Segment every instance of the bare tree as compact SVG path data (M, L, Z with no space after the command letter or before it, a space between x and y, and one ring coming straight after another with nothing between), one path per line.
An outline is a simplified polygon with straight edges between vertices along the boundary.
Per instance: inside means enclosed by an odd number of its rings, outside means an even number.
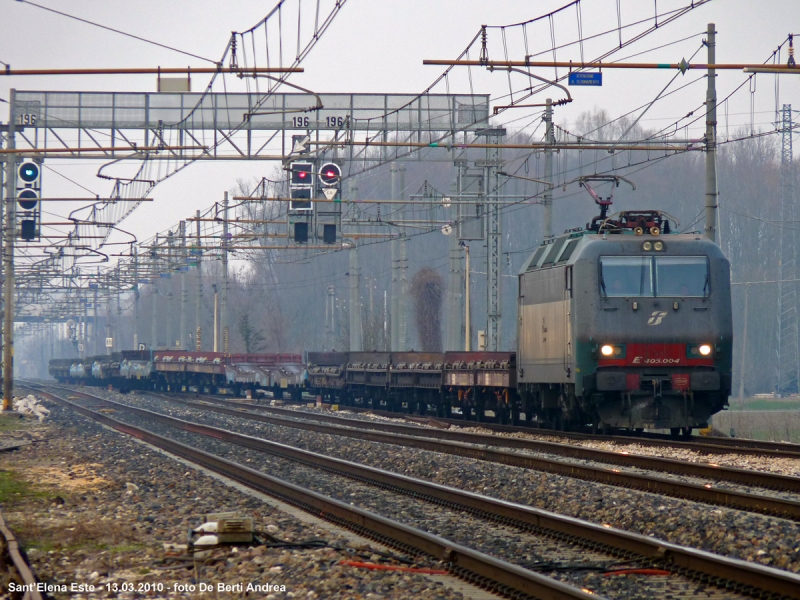
M442 347L441 330L441 305L444 286L442 276L435 270L429 267L424 267L413 276L411 284L411 294L414 300L414 308L415 320L418 332L418 336L424 352L440 352Z
M244 343L246 353L249 354L258 352L266 348L266 340L262 331L254 327L250 322L249 314L243 314L238 321L238 329Z
M284 183L280 180L285 176L279 167L273 171L274 181L267 178L247 180L239 178L231 192L234 197L250 197L236 206L236 219L247 224L245 228L253 237L254 246L262 246L262 249L252 249L247 251L248 261L256 273L259 280L275 285L277 281L274 265L279 258L277 251L264 249L263 246L269 246L273 235L278 231L277 221L286 214L286 207L283 203L267 200L270 197L287 195Z

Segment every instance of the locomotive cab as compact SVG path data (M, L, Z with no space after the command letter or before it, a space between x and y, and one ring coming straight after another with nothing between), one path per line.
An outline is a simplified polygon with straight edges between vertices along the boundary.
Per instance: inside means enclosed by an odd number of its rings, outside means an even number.
M549 426L591 424L601 427L684 429L705 426L710 416L726 407L731 385L732 339L729 263L717 245L696 234L662 234L659 227L620 227L613 233L588 230L569 232L537 250L520 273L518 378L523 407Z

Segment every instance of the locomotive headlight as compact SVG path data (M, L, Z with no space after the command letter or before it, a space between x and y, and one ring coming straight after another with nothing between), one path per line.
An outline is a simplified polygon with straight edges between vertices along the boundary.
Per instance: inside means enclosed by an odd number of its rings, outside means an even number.
M663 251L664 249L664 243L660 241L656 241L653 246L655 251Z
M696 345L687 345L687 358L706 358L713 357L714 353L714 347L710 344L700 344Z
M642 244L642 249L645 251L651 251L653 247L653 246L652 242L648 241L647 241Z
M600 347L600 354L605 358L614 358L616 359L625 358L625 345L615 345L605 344Z

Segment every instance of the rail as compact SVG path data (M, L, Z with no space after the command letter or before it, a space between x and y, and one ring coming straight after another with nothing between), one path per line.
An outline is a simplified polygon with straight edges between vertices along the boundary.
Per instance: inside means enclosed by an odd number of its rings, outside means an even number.
M161 394L152 394L195 408L239 416L251 414L253 408L265 412L350 427L357 427L414 436L528 450L580 459L711 479L746 485L800 493L800 477L790 476L767 472L671 459L596 449L554 442L430 428L423 429L417 426L350 419L329 415L219 400L217 402L238 408L233 410L218 406L196 403Z
M570 599L590 600L598 596L541 575L458 544L446 539L417 529L325 496L250 468L163 437L144 429L130 425L64 399L37 387L35 391L61 405L118 431L125 433L252 488L271 495L320 517L386 544L417 554L423 554L449 563L449 569L454 575L506 594L521 594L549 600ZM95 400L104 401L100 398L84 394ZM800 577L796 584L800 590Z
M38 591L36 579L29 565L23 555L20 549L19 544L11 530L7 527L3 518L2 513L0 513L0 532L5 540L5 544L9 555L25 588L22 598L25 600L42 600L42 594Z
M587 480L705 503L800 521L800 502L721 488L708 484L702 485L682 482L656 476L622 472L617 469L609 469L538 457L520 453L484 448L462 442L438 440L427 434L441 430L423 430L414 427L412 435L384 432L300 421L206 404L193 403L170 397L166 398L197 408L281 426L381 443L393 444L499 463ZM725 468L719 467L714 473L723 473ZM392 424L379 424L384 428ZM625 455L626 459L635 455ZM297 418L299 413L292 411Z
M189 431L287 458L413 496L420 497L445 505L458 507L498 521L560 537L564 537L597 547L634 555L672 568L673 572L695 578L712 578L724 587L731 582L734 589L748 593L761 591L791 598L800 598L800 576L792 573L673 544L641 535L595 524L535 508L501 500L370 467L218 428L196 423L81 393L89 399L118 407L157 421ZM144 429L134 428L151 436L156 436ZM120 422L95 412L108 421ZM72 404L82 412L91 410ZM181 444L169 440L171 444L186 448ZM124 428L132 428L127 424L122 424ZM193 448L193 452L206 454ZM238 466L249 472L253 470ZM307 493L316 494L299 488Z
M785 442L776 442L756 440L745 438L730 438L693 436L688 440L654 432L644 432L640 434L622 435L607 435L544 429L525 426L506 425L490 422L437 417L432 420L442 423L464 427L478 427L501 433L524 433L578 440L605 441L620 444L638 444L643 446L680 448L713 454L727 454L734 453L748 455L800 459L800 444ZM368 412L389 418L398 418L406 415L394 412L358 407L347 406L346 409L354 412ZM210 396L203 396L204 399L220 400Z

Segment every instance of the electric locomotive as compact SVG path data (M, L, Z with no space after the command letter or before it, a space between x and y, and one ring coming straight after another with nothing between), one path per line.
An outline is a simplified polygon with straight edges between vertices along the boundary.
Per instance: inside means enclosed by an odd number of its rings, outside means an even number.
M670 234L670 217L659 211L630 211L607 217L610 200L598 199L587 182L583 182L601 206L601 214L583 229L573 230L538 247L519 273L517 383L523 412L554 428L590 424L600 428L669 429L675 434L706 426L710 416L726 407L731 388L732 350L732 326L729 263L717 245L698 234Z

